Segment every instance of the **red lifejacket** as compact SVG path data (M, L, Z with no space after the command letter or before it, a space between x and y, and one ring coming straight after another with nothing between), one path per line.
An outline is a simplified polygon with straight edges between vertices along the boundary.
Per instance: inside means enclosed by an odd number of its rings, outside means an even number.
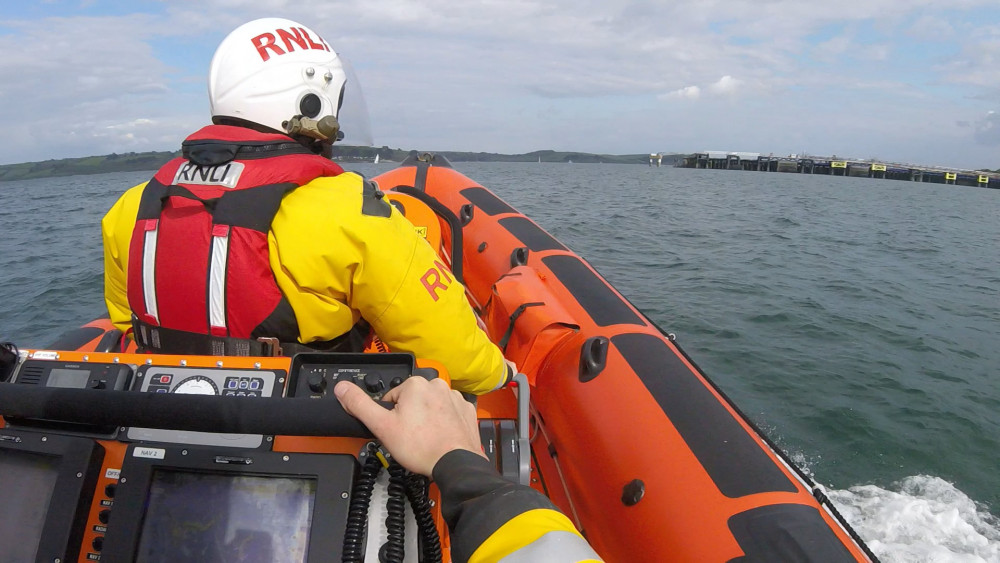
M284 194L321 176L334 176L344 172L340 166L312 152L285 135L261 133L242 127L211 125L185 139L182 156L164 165L144 189L130 243L127 292L130 309L142 324L199 334L244 339L265 336L295 343L299 334L293 311L277 285L269 264L268 231Z

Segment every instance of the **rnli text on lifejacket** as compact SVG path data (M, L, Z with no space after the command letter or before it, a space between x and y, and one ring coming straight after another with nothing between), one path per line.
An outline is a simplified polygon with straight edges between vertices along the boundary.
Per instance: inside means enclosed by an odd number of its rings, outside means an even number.
M173 180L173 184L212 185L218 185L232 188L236 186L245 167L244 163L236 162L230 162L225 164L212 166L200 166L189 161L180 166Z

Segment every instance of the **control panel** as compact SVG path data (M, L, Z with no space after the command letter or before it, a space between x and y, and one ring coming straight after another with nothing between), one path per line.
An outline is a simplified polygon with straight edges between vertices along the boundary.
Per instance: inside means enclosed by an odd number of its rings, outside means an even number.
M154 373L147 373L146 382L143 391L157 393L197 394L230 396L263 397L272 396L272 389L276 380L274 372L265 373L244 371L230 375L211 372L203 369L197 370L183 370L179 368L156 368Z
M115 420L114 436L85 436L52 424L81 424L31 419L0 419L0 472L9 490L22 492L19 512L32 517L0 520L0 537L18 537L18 542L0 542L0 561L42 558L48 561L110 561L155 558L153 554L183 553L198 561L216 553L221 559L235 559L249 547L268 557L283 553L309 563L341 558L340 552L351 529L348 525L358 471L357 451L366 440L335 435L275 436L224 434L127 427L130 414L110 415L121 404L187 403L182 397L148 397L137 393L231 396L231 400L217 401L229 407L271 406L264 399L286 395L333 400L332 389L340 381L351 381L376 399L414 375L430 379L448 376L440 364L403 354L355 354L309 353L290 358L231 358L66 351L26 355L7 386L25 396L82 399L96 418L67 414L66 420ZM363 493L373 500L368 522L385 522L394 503L384 475ZM506 473L517 467L506 451L515 445L509 428L491 421L494 458ZM370 527L366 561L376 559L388 528ZM407 561L416 549L416 519L407 513ZM17 428L18 424L35 423L45 426ZM143 418L142 424L155 425L154 418ZM201 418L201 409L184 414ZM297 402L322 409L323 404ZM13 387L20 384L48 389ZM209 400L190 397L190 403Z
M232 396L254 398L280 396L286 373L281 370L208 368L198 367L144 365L139 368L133 388L140 392ZM131 427L126 434L129 440L249 448L257 448L263 445L263 436L259 435L198 432Z
M299 354L294 357L290 368L291 380L288 389L288 396L320 398L325 397L333 398L333 388L339 381L349 381L355 383L375 399L379 399L389 390L401 384L404 380L412 375L418 375L430 379L437 376L437 371L431 368L416 368L413 355L398 353L374 354L318 354Z

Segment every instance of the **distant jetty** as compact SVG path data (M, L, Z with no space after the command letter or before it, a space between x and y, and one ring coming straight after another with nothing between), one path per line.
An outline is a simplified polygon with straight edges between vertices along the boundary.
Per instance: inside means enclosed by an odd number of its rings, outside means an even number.
M796 155L784 157L747 152L708 151L689 155L677 160L675 166L688 168L819 174L850 177L863 177L968 186L974 186L1000 189L1000 174L986 171L948 168L844 158Z

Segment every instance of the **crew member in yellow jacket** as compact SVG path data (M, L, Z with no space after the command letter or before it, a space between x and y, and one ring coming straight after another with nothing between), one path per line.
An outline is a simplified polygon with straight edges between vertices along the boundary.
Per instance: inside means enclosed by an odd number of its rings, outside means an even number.
M342 105L347 77L339 57L317 33L295 22L272 17L243 24L223 40L212 61L209 84L213 123L185 139L182 155L159 170L154 178L125 192L102 221L105 257L105 298L113 324L125 332L135 327L134 338L151 351L225 354L252 351L262 336L322 349L336 349L363 319L390 348L443 362L456 389L480 395L504 385L512 373L499 350L479 327L463 288L406 219L383 198L376 185L328 160L331 144L342 135L337 115Z

